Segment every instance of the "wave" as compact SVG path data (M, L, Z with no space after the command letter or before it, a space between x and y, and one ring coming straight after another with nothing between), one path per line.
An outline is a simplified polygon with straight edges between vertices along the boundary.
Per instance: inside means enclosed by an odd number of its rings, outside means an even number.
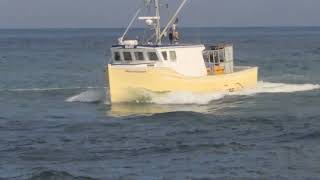
M149 101L141 103L150 103L164 105L191 104L195 104L204 105L208 104L212 101L219 100L227 96L252 96L257 94L270 93L291 93L309 91L320 89L320 85L316 84L296 84L276 83L266 82L260 81L256 88L248 89L236 92L224 92L204 93L198 94L200 93L180 92L170 92L165 94L161 94L150 92L144 92L146 96L148 96ZM90 89L83 92L77 95L71 97L66 100L68 102L83 102L87 103L98 102L106 101L106 88L101 89Z
M32 180L36 180L51 179L60 179L77 180L95 180L95 179L90 177L76 176L72 175L67 172L61 171L44 171L42 172L34 175L30 178L28 179Z

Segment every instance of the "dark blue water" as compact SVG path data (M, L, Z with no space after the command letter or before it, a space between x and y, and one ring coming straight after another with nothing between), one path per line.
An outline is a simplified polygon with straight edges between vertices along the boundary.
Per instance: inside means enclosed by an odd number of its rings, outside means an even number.
M257 88L240 93L199 95L180 93L169 94L165 99L154 99L154 104L126 104L111 106L105 96L106 88L104 69L110 55L108 49L123 32L118 29L61 29L39 30L0 30L0 179L140 179L145 180L164 179L319 179L320 175L320 70L320 28L204 28L182 29L182 41L200 43L219 42L234 42L236 54L236 64L247 65L255 65L260 67L260 81ZM130 35L136 36L138 29Z

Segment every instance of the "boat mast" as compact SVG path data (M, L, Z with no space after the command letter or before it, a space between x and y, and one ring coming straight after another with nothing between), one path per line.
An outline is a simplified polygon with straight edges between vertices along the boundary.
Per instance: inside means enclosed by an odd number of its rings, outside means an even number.
M159 45L161 45L161 40L160 36L161 32L160 15L160 7L159 0L154 0L155 5L156 17L157 18L156 21L155 29L156 33L156 43Z

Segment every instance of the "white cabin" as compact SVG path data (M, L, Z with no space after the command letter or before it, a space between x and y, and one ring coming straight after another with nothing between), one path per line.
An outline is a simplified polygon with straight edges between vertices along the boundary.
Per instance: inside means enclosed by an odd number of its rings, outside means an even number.
M125 65L133 68L138 65L151 65L155 67L163 67L170 68L180 74L185 76L192 77L199 77L218 74L215 68L218 67L223 70L223 73L233 73L233 50L232 45L216 46L210 46L208 50L204 45L168 45L164 46L158 45L150 45L152 46L144 45L140 46L138 45L134 46L116 45L111 48L112 58L112 65Z

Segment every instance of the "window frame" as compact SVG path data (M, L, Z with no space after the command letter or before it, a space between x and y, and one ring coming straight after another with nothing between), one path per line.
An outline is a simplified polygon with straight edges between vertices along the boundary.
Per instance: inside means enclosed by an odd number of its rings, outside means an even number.
M131 52L129 51L124 51L122 52L124 61L128 62L132 62L133 61L133 57ZM130 53L130 57L128 60L127 57L129 57L128 55L126 58L126 54L129 55Z
M149 62L150 61L159 61L159 57L157 53L158 52L150 51L148 52L147 53ZM156 55L154 56L153 57L157 57L156 58L152 58L152 56L152 55Z
M209 63L213 64L214 62L214 52L209 52Z
M144 52L140 51L135 51L134 54L135 60L138 61L145 61L146 58L145 57ZM140 56L137 54L143 55L139 57ZM142 60L141 58L142 56Z
M121 52L117 51L114 51L113 54L113 60L116 62L121 62L122 61ZM116 58L117 57L119 58Z
M161 52L163 59L163 60L167 61L168 59L168 55L167 51L163 51Z
M219 50L215 50L214 53L214 63L215 65L219 65L220 63L220 59Z
M219 52L219 63L224 63L225 61L225 49L220 49Z
M176 51L169 51L170 60L173 62L176 62L177 60L177 56Z

